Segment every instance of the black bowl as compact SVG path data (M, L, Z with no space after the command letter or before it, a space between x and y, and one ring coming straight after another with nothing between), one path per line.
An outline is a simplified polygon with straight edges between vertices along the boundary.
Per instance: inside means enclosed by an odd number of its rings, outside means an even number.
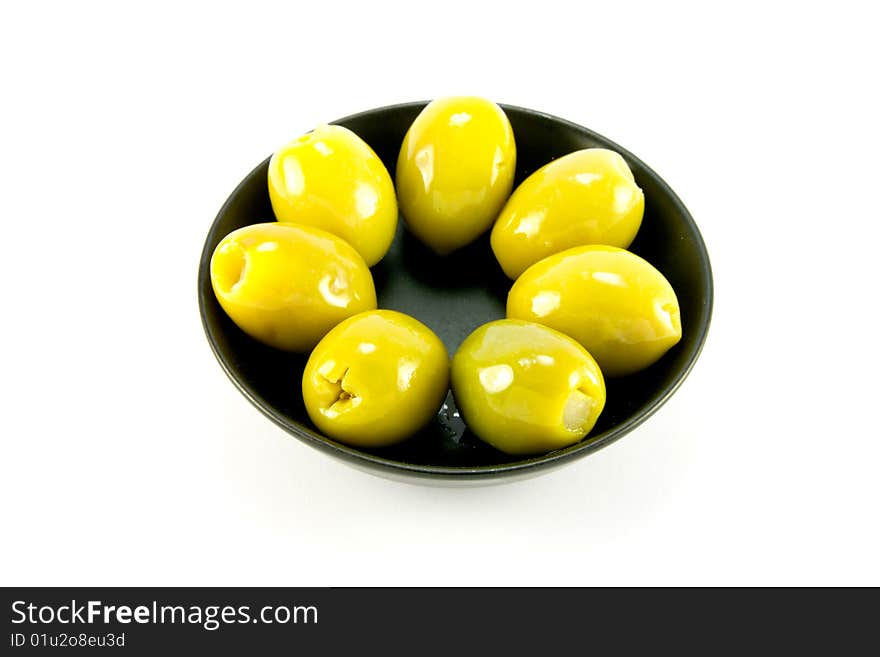
M350 447L323 436L309 420L302 401L300 383L306 356L282 353L255 342L238 329L220 307L213 294L209 273L210 258L218 242L230 232L245 225L274 220L267 189L268 159L254 169L231 194L210 228L201 257L197 287L200 311L207 338L223 369L243 394L272 421L307 444L377 474L435 481L455 480L482 481L543 472L598 450L627 434L653 414L676 390L695 363L706 337L712 309L713 285L709 260L703 240L688 210L662 179L636 157L604 137L575 124L537 111L504 105L516 137L517 167L515 184L551 160L579 149L604 146L624 155L647 199L643 224L631 249L656 266L671 283L680 299L683 339L655 365L637 374L607 381L607 405L590 437L574 446L526 459L505 454L479 441L461 421L450 394L440 412L421 433L394 447L368 450ZM402 220L388 256L372 269L380 308L394 309L412 315L437 332L452 355L465 337L482 323L504 317L506 295L510 285L491 252L487 236L448 257L435 256L404 230ZM418 102L374 109L334 122L353 130L372 147L392 174L405 132L426 103Z

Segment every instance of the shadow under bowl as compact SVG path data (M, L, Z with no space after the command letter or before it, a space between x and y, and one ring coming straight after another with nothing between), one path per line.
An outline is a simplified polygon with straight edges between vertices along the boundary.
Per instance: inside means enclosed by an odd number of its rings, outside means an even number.
M216 246L225 235L246 225L274 220L267 187L268 158L247 175L225 202L206 237L198 274L199 307L207 339L223 369L245 397L276 424L305 443L377 475L426 483L488 483L539 474L594 452L626 435L652 415L676 390L692 368L707 337L713 302L713 285L709 257L696 224L679 198L657 174L625 149L582 126L536 111L502 104L513 128L517 147L516 185L549 161L581 148L602 147L617 151L625 158L645 196L645 212L641 229L630 249L652 263L671 283L680 301L683 337L660 361L642 372L624 378L607 380L607 405L590 435L584 440L567 448L528 458L507 455L476 439L461 419L450 394L439 413L421 433L396 446L379 449L362 449L341 444L321 434L309 420L302 400L300 383L307 356L280 352L256 342L240 331L219 306L210 284L210 258ZM402 218L392 246L385 258L372 269L380 308L397 310L414 316L438 333L451 355L470 332L485 322L505 317L506 294L511 284L500 269L489 246L488 235L447 257L436 256L405 231ZM426 102L415 102L370 110L333 122L351 129L370 145L393 175L398 152L407 130Z

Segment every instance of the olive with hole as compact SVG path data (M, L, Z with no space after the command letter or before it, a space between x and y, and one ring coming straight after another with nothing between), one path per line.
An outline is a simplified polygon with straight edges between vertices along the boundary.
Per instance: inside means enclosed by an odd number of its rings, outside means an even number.
M360 447L383 447L402 441L423 427L438 411L447 393L449 377L449 358L443 343L426 325L403 313L387 310L373 310L347 319L331 330L314 349L306 365L302 380L302 394L309 417L324 434L341 442Z
M289 351L305 352L313 348L332 327L350 316L376 307L376 296L372 275L358 252L344 240L318 228L292 223L271 222L246 226L230 233L217 246L211 258L210 275L213 290L222 308L238 327L255 339L270 346Z
M529 266L550 255L576 246L600 244L626 248L631 244L641 225L645 204L643 192L636 183L632 172L623 157L615 151L602 148L591 148L573 152L553 161L536 171L517 187L505 205L492 229L491 246L500 265L509 278L515 279Z
M582 440L592 429L604 407L606 399L604 379L597 363L583 347L571 338L545 326L531 322L507 319L494 321L479 327L467 337L453 357L451 379L454 399L467 425L478 437L502 451L514 455L536 454L566 447Z
M565 333L578 341L594 356L606 377L623 376L644 369L658 360L681 339L682 329L679 303L674 290L663 274L644 259L626 250L608 246L593 245L573 248L551 256L533 265L520 276L508 292L507 317L538 322Z

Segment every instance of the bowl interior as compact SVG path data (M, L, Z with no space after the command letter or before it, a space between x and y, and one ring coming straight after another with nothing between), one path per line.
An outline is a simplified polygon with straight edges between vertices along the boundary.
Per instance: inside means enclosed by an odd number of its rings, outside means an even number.
M625 157L646 197L645 217L631 250L648 260L665 275L679 295L684 338L657 363L643 372L620 379L607 379L607 405L590 436L572 447L527 459L507 455L479 441L463 424L450 394L439 413L421 433L394 447L366 451L343 445L321 435L310 421L301 400L300 381L307 356L287 354L261 345L240 331L221 309L212 292L209 275L210 257L218 242L231 231L246 225L274 220L266 183L268 159L253 170L230 196L209 231L202 254L198 281L200 308L207 337L222 366L239 389L272 420L307 443L362 465L409 474L432 476L493 477L560 463L590 452L624 435L646 418L673 393L693 365L705 338L711 312L712 282L708 256L697 228L683 204L658 176L634 156L612 142L584 128L546 114L503 105L512 125L517 145L516 185L547 162L578 149L598 146L616 150ZM507 292L511 285L492 255L487 235L451 256L437 257L406 232L402 218L388 255L372 269L380 308L399 310L420 320L441 336L451 356L468 334L480 324L504 317ZM425 103L408 103L369 111L334 122L353 130L375 150L393 177L397 155L406 131ZM387 413L406 412L390 407Z

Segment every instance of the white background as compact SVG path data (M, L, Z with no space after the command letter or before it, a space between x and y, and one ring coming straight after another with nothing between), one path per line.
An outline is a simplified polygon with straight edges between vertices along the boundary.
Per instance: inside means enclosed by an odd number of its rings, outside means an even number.
M479 3L472 0L428 5L367 2L192 4L4 3L0 15L0 249L2 256L0 526L0 584L193 585L880 584L878 401L878 89L876 24L864 3L740 3L723 10L711 3ZM321 122L380 105L467 92L556 114L596 130L634 152L669 182L692 212L706 238L715 271L716 309L706 349L685 385L651 421L609 448L540 478L501 486L452 490L395 483L361 473L299 443L262 417L228 382L204 340L196 300L196 271L203 239L219 207L240 179L276 147Z

